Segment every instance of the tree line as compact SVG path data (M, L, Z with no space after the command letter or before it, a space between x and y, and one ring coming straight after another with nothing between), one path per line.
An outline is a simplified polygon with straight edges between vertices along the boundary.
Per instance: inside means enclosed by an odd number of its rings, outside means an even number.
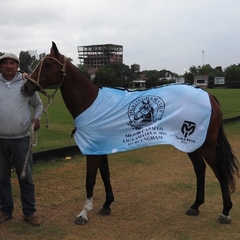
M145 77L146 83L146 87L150 87L164 84L174 82L176 77L184 77L186 83L193 84L194 80L194 75L208 75L209 83L208 87L212 87L214 84L214 77L225 77L225 82L227 86L240 88L240 64L234 64L229 66L224 70L219 66L214 68L209 64L201 66L192 66L182 75L178 75L178 74L165 69L159 70L145 70L140 72L132 71L129 66L124 64L120 62L110 62L96 70L95 75L93 79L94 83L100 86L117 87L129 87L134 79L135 80L140 79L143 74ZM19 55L20 65L20 70L27 73L31 73L40 60L47 54L44 53L40 54L37 60L35 56L31 56L27 51L21 51ZM89 72L89 68L84 65L79 64L77 67L87 78L91 79ZM0 51L0 56L4 55L4 53ZM67 58L71 61L73 59Z

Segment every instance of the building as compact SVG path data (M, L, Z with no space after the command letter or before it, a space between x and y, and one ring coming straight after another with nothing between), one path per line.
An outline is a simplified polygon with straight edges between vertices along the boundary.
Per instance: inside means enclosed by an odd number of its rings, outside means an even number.
M194 85L199 86L203 88L206 88L208 85L208 75L200 75L196 74L195 76L194 74Z
M137 80L133 80L130 85L129 87L132 88L145 88L146 86L145 87L146 80L142 80L138 79Z
M180 84L184 84L185 82L185 78L183 77L176 77L175 79L175 83Z
M131 65L131 70L135 72L140 72L140 65L135 63L136 64Z
M104 44L102 45L98 45L78 46L77 48L79 61L80 60L80 65L84 65L89 68L93 68L97 69L107 63L117 61L123 63L123 46L119 45L109 44Z
M140 73L139 75L139 79L134 80L130 83L129 87L132 88L145 88L146 86L145 87L146 79L146 74L144 73Z

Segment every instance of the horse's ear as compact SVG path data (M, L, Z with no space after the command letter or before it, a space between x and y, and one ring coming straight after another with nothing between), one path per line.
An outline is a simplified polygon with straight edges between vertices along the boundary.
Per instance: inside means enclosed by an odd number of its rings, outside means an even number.
M57 47L55 43L53 42L52 41L52 45L51 52L50 53L55 55L59 55L59 52Z

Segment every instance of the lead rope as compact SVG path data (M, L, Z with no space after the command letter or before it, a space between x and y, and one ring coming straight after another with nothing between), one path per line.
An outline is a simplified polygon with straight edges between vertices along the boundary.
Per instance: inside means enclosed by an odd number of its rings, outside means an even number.
M30 153L32 149L33 146L34 148L37 144L37 133L38 132L34 131L34 127L35 123L31 123L30 132L29 145L28 149L24 163L24 164L21 175L20 176L21 179L25 179L26 175L26 169L29 156ZM37 118L38 119L40 119L42 115L42 113L45 113L46 115L46 122L45 127L48 128L49 119L49 115L47 110L51 103L54 95L53 94L52 97L48 99L48 103L46 105L43 109L41 113ZM55 90L54 94L57 92Z

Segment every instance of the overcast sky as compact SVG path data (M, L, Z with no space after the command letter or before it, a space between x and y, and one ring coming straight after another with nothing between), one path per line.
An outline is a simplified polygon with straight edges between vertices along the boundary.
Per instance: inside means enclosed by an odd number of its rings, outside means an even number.
M43 53L49 53L52 40L56 43L60 52L68 57L72 58L74 64L79 64L77 46L100 44L114 44L123 45L124 56L123 63L129 66L135 63L140 64L140 70L159 70L166 69L179 74L184 74L184 68L188 71L191 66L196 65L209 64L214 68L218 66L225 68L231 65L240 63L240 0L234 0L65 0L0 0L0 52L11 52L19 55L20 51L37 50L38 54Z

